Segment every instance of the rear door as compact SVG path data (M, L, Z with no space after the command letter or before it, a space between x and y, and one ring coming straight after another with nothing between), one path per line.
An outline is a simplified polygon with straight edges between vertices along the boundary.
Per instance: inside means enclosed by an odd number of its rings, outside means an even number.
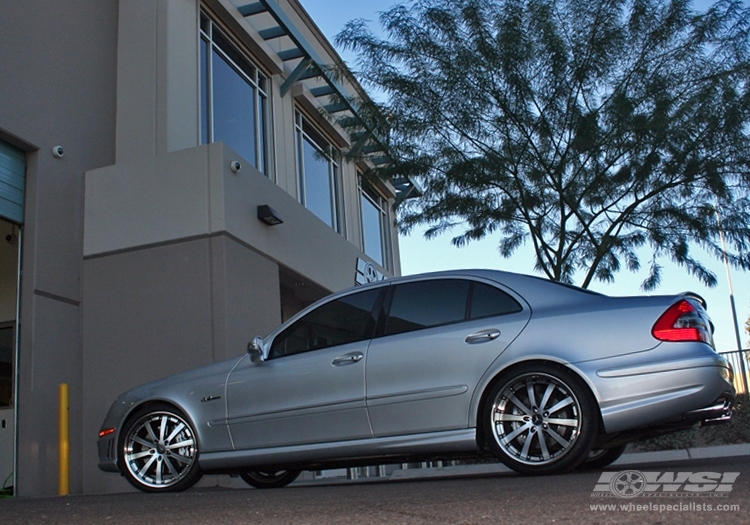
M526 325L530 313L511 294L490 283L477 280L449 278L434 278L425 280L393 285L386 306L388 313L385 324L370 345L367 358L367 405L375 437L466 428L468 424L468 409L474 389L484 372Z

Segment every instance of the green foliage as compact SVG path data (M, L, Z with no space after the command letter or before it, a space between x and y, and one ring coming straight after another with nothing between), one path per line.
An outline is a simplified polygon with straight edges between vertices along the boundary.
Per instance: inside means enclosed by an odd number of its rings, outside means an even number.
M424 196L401 204L398 223L404 232L425 224L427 237L458 227L453 243L458 246L499 233L499 254L507 258L528 241L536 253L536 269L556 280L571 282L580 274L584 288L594 280L612 281L621 269L639 271L644 247L652 253L644 289L654 289L661 279L661 258L668 257L711 286L717 277L692 255L690 247L697 244L718 258L721 253L714 205L720 210L723 230L730 248L729 259L737 267L750 269L750 38L750 11L739 1L721 0L705 13L696 13L688 0L417 0L380 14L385 39L374 36L363 21L350 21L336 42L357 52L360 79L389 97L380 114L387 116L392 164L376 171L380 177L412 176L423 186Z

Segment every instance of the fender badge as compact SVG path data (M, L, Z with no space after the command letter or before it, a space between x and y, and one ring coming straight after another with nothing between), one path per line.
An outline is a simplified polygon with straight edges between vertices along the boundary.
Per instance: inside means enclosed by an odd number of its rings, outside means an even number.
M221 396L206 396L201 399L201 402L207 402L209 401L221 399Z

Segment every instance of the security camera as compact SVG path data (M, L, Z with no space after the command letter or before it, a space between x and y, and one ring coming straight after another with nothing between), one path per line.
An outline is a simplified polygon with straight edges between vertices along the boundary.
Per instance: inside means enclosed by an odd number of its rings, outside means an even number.
M230 168L233 173L236 173L240 171L241 167L241 166L240 162L235 160L230 163Z
M62 158L64 154L64 149L60 146L56 146L52 148L52 153L55 158Z

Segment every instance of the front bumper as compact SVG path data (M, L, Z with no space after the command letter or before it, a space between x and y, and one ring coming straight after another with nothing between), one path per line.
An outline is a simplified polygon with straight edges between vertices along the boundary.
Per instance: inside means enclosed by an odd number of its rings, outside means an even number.
M114 434L112 434L98 438L98 445L99 459L98 466L102 471L111 472L120 472L117 464L116 449L116 438Z

